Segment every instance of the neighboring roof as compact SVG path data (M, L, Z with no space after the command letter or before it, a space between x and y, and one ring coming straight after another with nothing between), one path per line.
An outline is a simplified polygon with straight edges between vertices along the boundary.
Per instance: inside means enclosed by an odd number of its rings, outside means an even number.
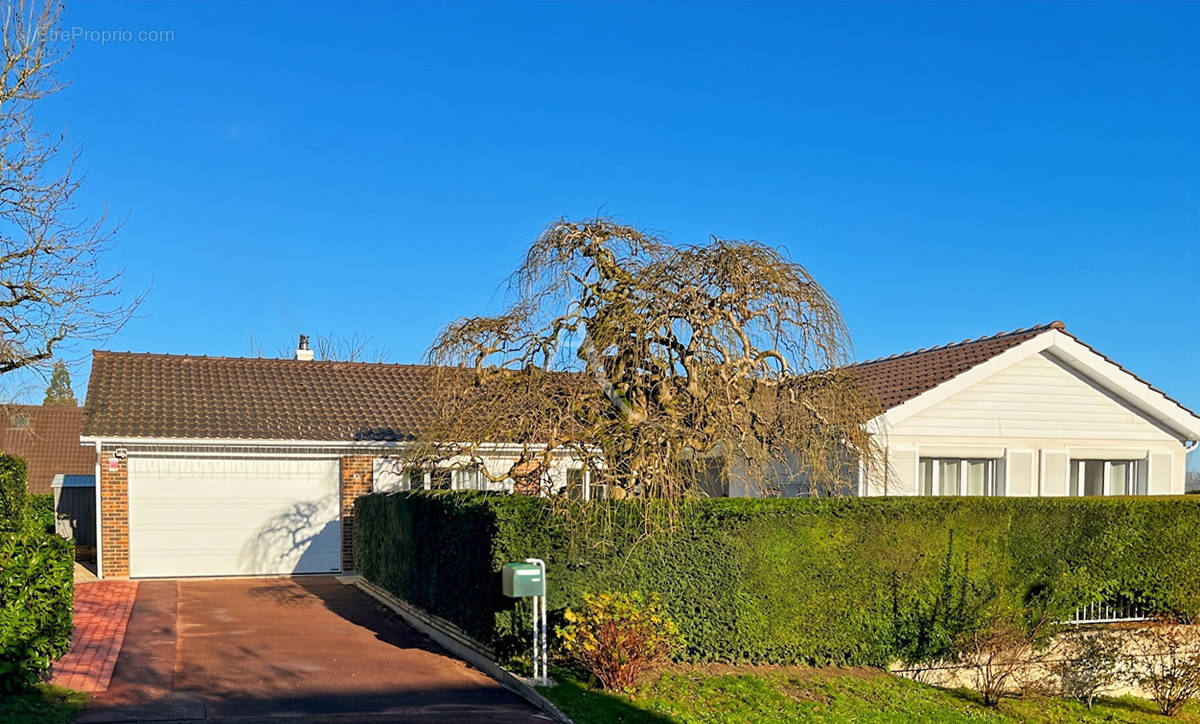
M83 409L73 406L0 405L0 450L26 459L28 466L29 491L35 494L49 493L54 476L62 474L81 474L94 475L96 461L94 448L80 444L80 434ZM29 422L27 426L14 427L13 423L20 416Z
M418 365L123 353L95 351L82 423L84 436L148 438L329 441L393 441L413 439L436 412L430 393L438 368Z
M858 380L877 394L884 412L938 386L1009 349L1052 329L1063 331L1065 327L1062 322L1055 321L1049 324L1032 327L899 354L855 364L850 368Z

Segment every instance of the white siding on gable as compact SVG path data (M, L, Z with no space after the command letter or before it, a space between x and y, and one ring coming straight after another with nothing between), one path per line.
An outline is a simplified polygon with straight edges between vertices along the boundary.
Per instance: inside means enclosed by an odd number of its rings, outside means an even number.
M907 436L1010 437L1098 440L1163 440L1171 435L1130 407L1097 387L1046 353L1038 353L1025 358L926 410L896 425L892 432Z

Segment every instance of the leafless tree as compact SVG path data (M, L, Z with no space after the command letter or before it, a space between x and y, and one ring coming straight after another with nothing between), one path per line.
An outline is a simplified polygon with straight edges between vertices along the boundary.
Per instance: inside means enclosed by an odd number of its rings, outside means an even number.
M528 492L548 489L553 456L566 452L585 461L593 476L618 495L671 500L723 492L713 479L737 479L770 493L795 481L816 495L849 491L861 463L875 465L878 449L862 425L879 407L843 370L850 357L849 337L834 301L803 267L763 243L712 238L703 245L675 246L637 228L601 218L578 222L563 220L551 224L531 246L522 265L510 279L511 304L499 316L462 318L445 327L427 355L439 369L437 420L424 432L423 463L465 457L481 463L490 443L505 442L521 446L511 467L501 474Z
M313 345L315 359L330 361L355 362L386 362L388 355L386 349L374 345L372 338L361 333L357 332L349 335L318 334Z
M387 349L374 344L372 338L359 332L349 335L323 334L317 335L312 345L315 360L350 362L387 362L389 355ZM264 346L260 338L252 332L246 340L250 356L260 358L267 356L264 352ZM291 359L295 353L295 348L285 345L278 347L275 357L281 359Z
M3 46L3 64L0 68L0 374L49 361L61 344L74 339L93 339L107 336L126 322L141 299L126 301L122 292L122 273L102 271L100 264L116 233L104 214L91 221L79 213L73 198L83 178L76 170L77 153L65 147L64 136L44 133L35 127L34 109L38 101L62 89L53 72L64 56L61 3L54 0L10 0L3 4L0 30Z

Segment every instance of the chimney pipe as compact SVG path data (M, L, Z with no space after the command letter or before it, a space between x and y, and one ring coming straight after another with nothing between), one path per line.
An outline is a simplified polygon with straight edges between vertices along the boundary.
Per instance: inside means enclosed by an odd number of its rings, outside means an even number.
M295 360L313 360L314 354L309 345L309 339L308 335L302 334L299 337L299 343L295 353Z

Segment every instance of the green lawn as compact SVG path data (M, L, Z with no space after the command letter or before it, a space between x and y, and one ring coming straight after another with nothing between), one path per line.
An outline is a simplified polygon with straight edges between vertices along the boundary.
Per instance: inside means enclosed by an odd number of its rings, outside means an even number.
M800 719L834 722L947 722L970 721L997 722L1163 722L1178 721L1200 723L1200 708L1193 705L1173 721L1157 714L1153 703L1129 697L1099 701L1091 712L1080 704L1056 699L1033 700L1005 700L996 710L982 705L973 693L932 687L869 669L786 669L756 668L749 673L678 670L651 679L630 695L615 695L598 692L561 671L555 672L558 684L542 692L579 724L607 724L611 722L788 722Z
M20 694L0 695L0 724L66 724L73 721L88 700L89 694L47 684L39 684L31 692Z

